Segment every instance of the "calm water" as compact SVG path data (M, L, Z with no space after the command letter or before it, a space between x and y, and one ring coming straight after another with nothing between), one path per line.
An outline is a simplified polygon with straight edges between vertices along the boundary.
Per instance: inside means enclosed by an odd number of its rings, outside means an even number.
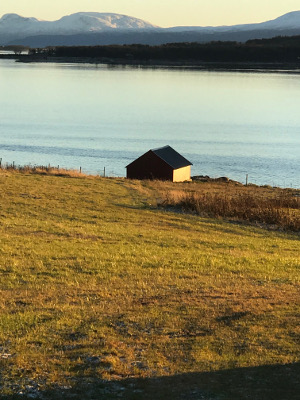
M82 167L85 172L102 173L104 166L110 176L125 176L125 166L137 157L150 149L170 144L193 163L192 175L226 176L244 182L247 173L252 183L300 187L300 74L261 73L209 72L193 70L163 69L146 69L82 65L54 64L22 64L7 60L0 60L0 158L5 162L14 162L18 164L48 164L71 168Z

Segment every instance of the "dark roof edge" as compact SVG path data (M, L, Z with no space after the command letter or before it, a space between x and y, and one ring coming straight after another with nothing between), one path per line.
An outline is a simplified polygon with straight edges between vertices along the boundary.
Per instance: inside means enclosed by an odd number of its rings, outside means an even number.
M172 147L168 145L162 147L149 150L152 152L162 160L165 162L175 170L177 169L184 168L182 167L193 165L192 163L175 150ZM162 156L159 154L156 153L160 151L161 150L168 149L168 148L175 153L177 154L175 155L181 158L181 159L184 163L184 165L177 167L175 167Z
M125 168L129 167L130 165L134 163L147 154L151 152L152 153L157 157L168 165L175 170L179 169L184 167L193 165L192 163L175 150L171 147L171 146L167 145L165 146L148 150L147 152L143 154L139 157L128 164ZM169 149L176 154L176 156L180 158L183 163L183 165L177 167L173 165L172 164L170 160L169 162L161 155L157 153L162 150L166 150Z

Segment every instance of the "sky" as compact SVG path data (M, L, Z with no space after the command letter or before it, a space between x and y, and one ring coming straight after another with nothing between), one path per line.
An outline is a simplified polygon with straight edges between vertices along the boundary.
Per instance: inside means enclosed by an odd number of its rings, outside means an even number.
M108 12L124 14L145 20L161 27L180 26L208 26L229 25L262 22L275 18L288 12L300 10L300 0L0 0L0 18L3 14L10 13L15 13L27 17L34 17L46 20L55 20L70 14L81 11Z

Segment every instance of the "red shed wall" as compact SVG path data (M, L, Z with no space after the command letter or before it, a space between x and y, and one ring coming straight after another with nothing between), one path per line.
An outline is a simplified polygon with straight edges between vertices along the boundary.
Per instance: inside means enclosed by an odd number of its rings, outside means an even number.
M168 180L173 181L173 168L170 166L155 154L153 152L149 151L127 166L127 178L134 179L151 179Z

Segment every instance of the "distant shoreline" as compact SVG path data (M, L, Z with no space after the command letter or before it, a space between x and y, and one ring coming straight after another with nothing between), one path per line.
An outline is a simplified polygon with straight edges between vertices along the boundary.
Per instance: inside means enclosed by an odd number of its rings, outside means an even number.
M101 58L85 57L52 57L40 55L25 55L1 54L0 59L9 59L24 63L60 63L83 64L91 64L96 65L100 64L116 66L120 65L123 66L164 68L182 68L202 70L239 71L250 72L250 71L267 72L300 73L300 62L294 63L284 63L280 62L276 63L272 62L224 62L190 61L186 61L154 60L146 60L117 58L109 59L105 57Z

